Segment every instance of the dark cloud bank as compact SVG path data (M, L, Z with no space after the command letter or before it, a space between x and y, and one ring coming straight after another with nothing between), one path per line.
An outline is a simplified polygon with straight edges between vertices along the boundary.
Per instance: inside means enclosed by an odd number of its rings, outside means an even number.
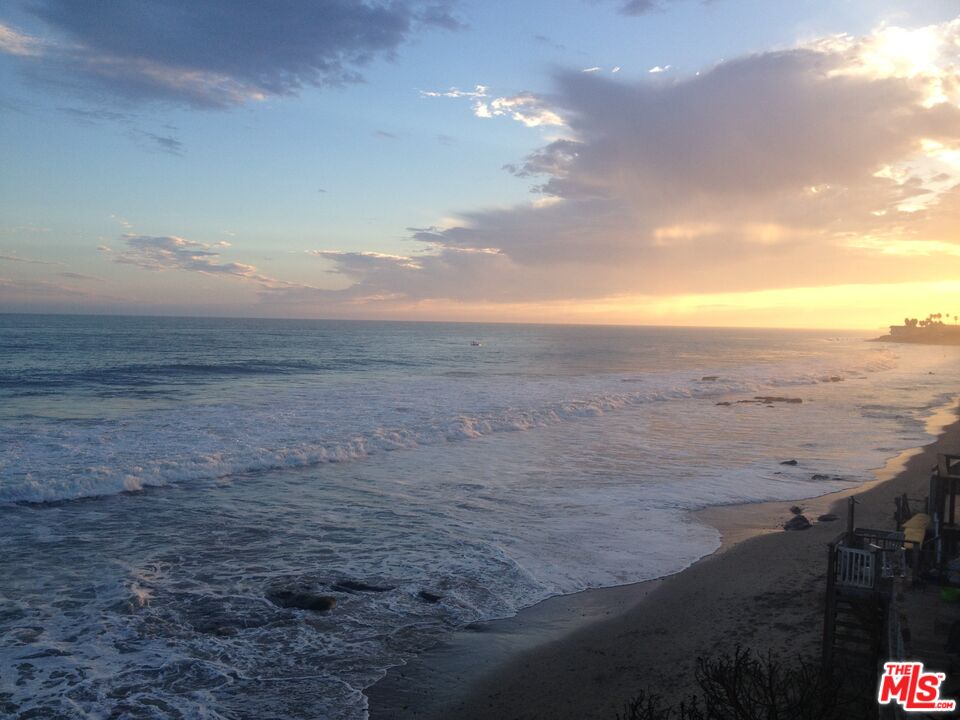
M57 34L54 40L46 42L27 58L34 73L47 80L134 100L162 101L208 108L227 107L262 97L295 94L307 86L320 87L360 82L362 68L377 58L391 59L402 44L429 27L453 30L461 28L448 0L397 0L390 2L347 0L272 0L268 2L239 2L232 0L98 0L36 0L24 6Z

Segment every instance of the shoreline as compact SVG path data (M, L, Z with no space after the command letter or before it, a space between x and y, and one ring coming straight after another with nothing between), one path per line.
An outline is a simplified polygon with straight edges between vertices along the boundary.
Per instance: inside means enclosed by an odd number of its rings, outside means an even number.
M770 650L791 657L819 654L826 544L845 527L845 498L858 495L857 526L892 528L893 498L906 491L911 498L925 496L928 476L937 451L960 450L960 409L955 398L927 418L927 430L937 438L925 446L906 449L873 471L874 479L851 488L807 499L709 507L688 513L688 519L715 527L721 534L721 547L678 573L658 579L552 597L507 618L476 623L460 629L442 643L403 664L389 669L385 677L365 690L371 720L458 718L484 720L515 718L612 718L641 689L650 688L669 699L680 699L693 690L692 673L697 656L732 650L736 642L764 653ZM800 505L814 524L808 531L785 532L781 529L792 505ZM831 511L839 520L820 523L813 519Z

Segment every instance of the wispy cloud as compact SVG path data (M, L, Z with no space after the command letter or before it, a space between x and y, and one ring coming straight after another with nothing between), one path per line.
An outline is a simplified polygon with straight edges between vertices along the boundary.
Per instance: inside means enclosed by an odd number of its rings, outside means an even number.
M565 45L554 40L549 36L541 34L534 34L533 39L539 43L548 46L556 50L562 51L567 49Z
M97 249L112 255L115 262L157 272L172 271L188 271L210 276L228 277L257 284L262 290L295 289L315 290L312 286L283 280L263 274L253 265L236 262L222 262L220 250L232 247L230 242L204 243L175 236L157 236L126 234L121 239L126 248L116 253L104 245Z
M148 149L178 156L183 154L184 147L181 141L169 135L163 135L143 130L135 129L130 132L131 136L140 144Z
M588 0L592 3L610 1L617 3L619 12L624 15L637 17L646 15L651 13L664 11L668 9L670 5L676 4L679 0ZM713 0L702 0L703 5Z
M66 106L61 106L56 110L82 124L93 125L104 123L119 125L126 135L140 146L150 151L158 151L176 155L182 155L184 150L183 143L169 132L177 129L168 125L163 126L168 134L162 134L143 129L140 125L140 120L134 113L120 112L99 108L81 108Z
M158 271L178 269L213 274L230 275L251 279L257 275L255 266L234 262L226 263L218 262L219 252L211 249L215 246L174 236L152 236L128 234L122 237L127 249L114 257L115 262L133 265L149 270Z
M49 266L63 265L59 262L47 261L21 257L14 253L0 253L0 261L13 262L37 265L51 265Z
M461 98L465 97L470 98L481 98L487 96L489 88L486 86L478 84L473 90L462 90L456 87L453 87L445 91L431 91L419 90L420 97L434 97Z
M43 234L51 232L51 228L33 224L27 224L4 228L0 228L0 234L5 235L17 234L21 233L26 234Z
M129 113L118 112L102 109L79 108L66 106L56 108L62 113L80 122L93 124L94 123L107 121L114 122L131 122L135 117Z
M6 24L0 23L0 53L29 58L42 56L44 52L44 43L39 39L19 32Z

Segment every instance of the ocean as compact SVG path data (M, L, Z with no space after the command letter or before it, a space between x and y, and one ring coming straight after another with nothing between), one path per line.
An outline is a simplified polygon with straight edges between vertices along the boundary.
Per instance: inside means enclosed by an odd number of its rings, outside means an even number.
M689 518L689 511L713 505L811 497L861 484L892 455L930 440L925 420L955 398L960 384L960 348L870 343L866 332L214 319L0 315L0 715L45 718L359 719L366 716L365 689L398 664L470 622L508 616L549 596L655 578L680 571L719 546L718 532ZM280 607L266 597L274 588L302 586L338 600L329 613Z

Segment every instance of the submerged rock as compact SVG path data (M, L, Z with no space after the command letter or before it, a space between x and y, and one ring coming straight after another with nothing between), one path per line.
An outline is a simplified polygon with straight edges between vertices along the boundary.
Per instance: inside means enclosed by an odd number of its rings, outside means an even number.
M829 476L828 475L820 474L813 474L811 477L812 480L817 481L822 481L829 480Z
M198 597L190 595L183 599L181 609L183 622L199 633L226 636L234 635L245 629L261 627L275 619L275 611L264 607L263 603L256 599L245 597L226 597L210 595Z
M442 600L444 596L430 592L425 590L420 590L417 596L422 600L428 603L434 604Z
M807 518L801 514L800 515L796 515L784 524L784 530L790 531L793 530L805 530L810 528L811 524Z
M266 593L266 597L270 602L279 607L301 609L316 612L330 611L336 607L337 601L335 597L317 593L309 589L300 587L279 587L270 589Z
M711 375L707 375L709 376L702 376L701 381L709 382L710 381L717 381L719 376Z
M780 463L781 465L794 466L798 465L798 461L795 459L791 459L789 460L781 461Z

